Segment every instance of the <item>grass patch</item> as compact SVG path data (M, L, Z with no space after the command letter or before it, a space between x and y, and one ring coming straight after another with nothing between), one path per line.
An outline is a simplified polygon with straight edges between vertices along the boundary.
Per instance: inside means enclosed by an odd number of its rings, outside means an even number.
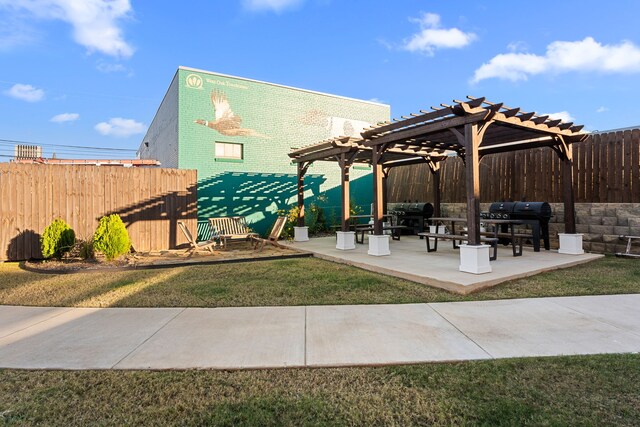
M147 425L170 424L193 425L527 425L636 425L640 415L640 355L589 356L504 360L371 368L303 369L244 371L30 371L0 370L0 423L20 425L46 424L51 425Z
M94 307L205 307L367 304L414 303L577 295L640 293L640 263L632 259L606 257L590 263L508 282L487 290L466 296L461 296L420 284L366 271L353 267L313 258L309 258L200 266L178 267L170 269L52 275L24 271L15 263L0 263L0 304L7 305Z

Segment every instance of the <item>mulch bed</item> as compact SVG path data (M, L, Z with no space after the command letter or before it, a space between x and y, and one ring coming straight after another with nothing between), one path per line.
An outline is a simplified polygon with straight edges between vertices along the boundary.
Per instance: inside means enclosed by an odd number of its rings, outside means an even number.
M313 254L293 249L268 245L258 252L246 245L239 244L226 250L216 250L212 253L206 252L188 253L183 250L171 250L143 253L139 252L127 255L111 262L98 255L97 259L85 260L78 258L64 258L60 260L30 260L22 263L22 267L26 270L39 273L62 274L86 272L117 271L139 269L146 269L167 268L180 266L243 262L292 258L309 257Z

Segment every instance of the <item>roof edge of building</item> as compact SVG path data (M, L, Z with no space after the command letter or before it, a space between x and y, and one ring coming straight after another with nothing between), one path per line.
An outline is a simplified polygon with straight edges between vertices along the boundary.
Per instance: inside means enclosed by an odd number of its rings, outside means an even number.
M640 125L636 125L638 126L631 126L627 127L610 129L604 130L596 130L591 132L591 134L603 134L607 133L625 131L637 129L640 129Z
M320 95L365 103L382 106L390 108L390 104L387 104L379 102L355 98L338 95L290 86L269 82L226 74L200 69L183 66L179 66L178 69L181 70L199 72L217 76L237 79L257 83L263 84L310 93Z

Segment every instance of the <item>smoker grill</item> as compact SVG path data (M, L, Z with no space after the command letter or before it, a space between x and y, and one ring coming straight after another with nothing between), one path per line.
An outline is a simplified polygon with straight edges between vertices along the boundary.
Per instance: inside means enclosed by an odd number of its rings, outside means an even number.
M543 238L545 251L550 249L549 238L549 229L548 225L552 215L552 209L548 202L497 202L491 204L488 212L481 213L481 218L490 219L507 219L518 220L524 224L531 225L532 230L534 251L538 252L540 249L540 239Z
M433 215L434 209L432 203L416 202L414 203L387 203L387 213L395 217L394 224L406 226L408 231L412 234L416 234L425 230L425 222L429 220Z

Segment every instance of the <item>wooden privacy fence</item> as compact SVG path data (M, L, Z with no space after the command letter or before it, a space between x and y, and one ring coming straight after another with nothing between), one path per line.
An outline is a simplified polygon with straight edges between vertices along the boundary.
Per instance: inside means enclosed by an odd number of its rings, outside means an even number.
M592 134L584 142L573 145L573 174L575 203L640 203L640 128L606 133ZM491 202L509 199L518 200L562 202L562 193L560 159L549 147L486 156L480 162L481 202ZM425 164L391 169L388 186L388 200L392 202L413 201L433 201L432 175ZM466 201L465 170L461 159L451 157L444 162L441 173L441 187L442 203L462 203Z
M128 168L112 166L49 165L0 163L0 260L21 260L41 257L39 238L47 225L57 218L65 220L75 231L78 239L90 239L103 215L118 213L127 227L134 249L138 251L145 251L172 248L187 241L178 230L177 220L185 222L190 229L195 231L197 226L197 171L191 170L148 168Z

